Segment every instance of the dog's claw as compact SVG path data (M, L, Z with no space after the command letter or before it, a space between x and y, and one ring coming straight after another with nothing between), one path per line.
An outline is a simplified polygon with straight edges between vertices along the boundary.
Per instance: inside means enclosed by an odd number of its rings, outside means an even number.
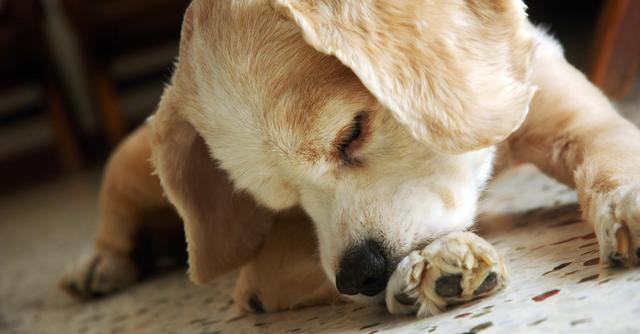
M626 254L628 253L629 245L629 229L625 226L621 226L621 227L617 229L615 236L616 236L617 246L617 252L620 254Z
M252 294L248 302L249 306L251 310L257 313L261 313L265 312L265 310L261 300L260 299L257 294Z

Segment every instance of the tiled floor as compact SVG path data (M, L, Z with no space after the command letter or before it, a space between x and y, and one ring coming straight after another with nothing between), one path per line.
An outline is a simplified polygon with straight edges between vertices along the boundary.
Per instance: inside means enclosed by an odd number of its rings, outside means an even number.
M383 332L458 333L465 332L502 333L535 332L570 333L640 333L640 269L614 270L604 268L597 263L597 247L591 228L580 220L573 192L542 176L530 167L524 166L498 179L484 204L487 210L499 212L484 218L507 229L487 236L507 258L511 268L511 282L505 290L492 297L450 310L438 316L420 320L409 317L388 316L383 307L351 305L307 309L276 314L238 316L231 306L230 290L234 279L232 274L207 287L194 287L182 271L176 271L150 280L114 297L87 304L76 303L61 293L54 284L69 262L88 248L96 215L96 196L100 176L96 172L56 181L17 193L0 196L0 333L223 333L344 332L367 333ZM625 114L640 122L640 94L636 94L621 107Z

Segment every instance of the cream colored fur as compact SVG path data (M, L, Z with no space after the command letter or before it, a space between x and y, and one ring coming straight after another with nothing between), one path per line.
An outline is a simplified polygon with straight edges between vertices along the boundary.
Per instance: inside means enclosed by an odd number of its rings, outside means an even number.
M203 283L244 264L236 289L237 303L247 310L255 296L266 311L341 300L333 288L339 259L345 249L369 237L380 240L391 263L403 263L386 290L389 311L433 314L449 303L471 299L490 271L498 272L498 285L480 295L492 294L507 280L503 262L486 242L471 233L461 233L473 226L478 199L490 177L495 153L508 162L532 162L548 174L577 189L585 218L595 225L604 262L637 264L636 248L640 247L640 131L617 114L605 97L565 60L560 45L527 21L521 0L435 0L371 1L301 0L251 1L201 0L192 2L184 19L179 59L171 82L166 88L155 116L116 151L105 180L102 211L124 210L126 220L120 215L102 215L96 253L65 279L66 286L80 283L98 263L120 263L130 250L139 211L147 207L147 199L126 200L114 189L132 187L151 190L154 206L162 191L147 162L151 158L165 195L183 219L188 244L190 275L195 283ZM467 273L464 299L441 299L433 294L435 276L414 283L408 273L425 270L444 274ZM336 152L336 142L358 114L363 116L363 134L347 160ZM129 268L126 280L111 280L107 286L75 286L75 292L118 290L136 279ZM417 305L398 307L396 294L410 292ZM110 176L131 173L130 161L137 161L135 169L146 175L134 180ZM444 254L428 244L452 244L461 252ZM118 266L106 266L95 275L118 277ZM309 241L304 243L286 241L282 231L291 231L289 238ZM313 224L317 242L313 236L308 224ZM314 272L313 279L299 278ZM301 209L306 214L288 212Z

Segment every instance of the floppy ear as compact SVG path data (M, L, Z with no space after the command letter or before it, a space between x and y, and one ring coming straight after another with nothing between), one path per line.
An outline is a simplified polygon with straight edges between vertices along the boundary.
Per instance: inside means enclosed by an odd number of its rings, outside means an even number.
M333 55L353 70L367 88L402 123L409 127L413 135L441 152L458 153L490 146L504 139L524 122L534 90L530 82L530 67L534 46L524 11L525 5L519 0L361 0L353 1L331 0L273 0L276 9L295 21L301 29L306 41L321 52Z
M168 87L165 92L157 112L150 121L152 129L152 160L167 197L177 210L183 221L188 245L189 269L191 279L196 283L205 283L218 275L242 265L255 255L260 244L273 219L271 213L257 206L253 199L246 194L235 192L224 171L218 168L211 156L207 145L191 124L182 115L172 87Z

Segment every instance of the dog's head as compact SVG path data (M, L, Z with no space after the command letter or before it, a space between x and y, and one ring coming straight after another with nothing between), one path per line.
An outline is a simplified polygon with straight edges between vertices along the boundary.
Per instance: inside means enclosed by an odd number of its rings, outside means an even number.
M245 1L195 0L185 16L178 64L170 86L166 89L154 120L154 161L166 193L184 219L189 243L191 279L201 283L251 257L268 227L270 215L262 210L243 209L247 200L242 198L221 204L216 202L222 178L216 166L225 171L236 189L249 194L267 208L280 211L300 204L315 223L323 268L341 293L374 295L384 289L388 276L399 258L433 238L453 230L465 229L473 222L478 194L490 173L494 145L512 133L524 121L533 92L529 77L534 44L527 30L523 4L516 0L301 0ZM239 217L224 216L215 211L244 211Z

